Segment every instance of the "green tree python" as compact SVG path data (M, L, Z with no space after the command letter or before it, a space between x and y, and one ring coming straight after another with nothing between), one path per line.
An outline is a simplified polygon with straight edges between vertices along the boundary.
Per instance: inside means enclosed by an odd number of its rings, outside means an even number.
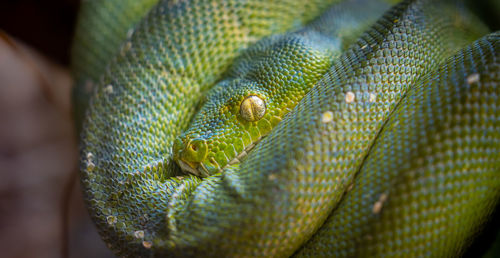
M315 257L320 256L456 256L462 254L493 212L500 196L500 32L492 32L460 1L407 0L393 5L386 1L352 0L341 1L255 0L190 0L182 1L90 0L83 2L73 49L73 68L76 81L75 110L81 133L81 181L88 208L102 238L117 255L130 257L229 256Z

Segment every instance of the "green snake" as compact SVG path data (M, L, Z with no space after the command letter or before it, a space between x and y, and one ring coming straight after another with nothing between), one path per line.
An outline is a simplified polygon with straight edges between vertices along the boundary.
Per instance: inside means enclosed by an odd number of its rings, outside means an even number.
M385 1L353 0L341 1L255 0L129 1L91 0L83 3L74 44L75 109L81 128L81 179L87 206L103 240L119 256L380 256L454 256L462 254L493 212L500 196L500 33L490 33L485 25L460 1L407 0L392 6Z

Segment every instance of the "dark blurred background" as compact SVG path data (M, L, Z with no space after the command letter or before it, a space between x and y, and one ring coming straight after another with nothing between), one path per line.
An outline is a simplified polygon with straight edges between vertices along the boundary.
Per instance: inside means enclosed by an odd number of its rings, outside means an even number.
M70 59L69 55L79 0L0 0L0 248L2 257L113 257L101 240L92 224L84 207L78 182L77 169L77 147L71 115L70 94L72 82L69 70ZM492 30L500 30L500 0L470 1L475 4L478 16L483 17ZM497 230L493 230L488 237L476 242L471 256L490 242ZM488 228L498 228L498 224Z
M69 48L71 43L73 31L80 0L46 0L42 1L32 0L0 0L0 28L12 36L26 43L54 61L65 66L69 64Z

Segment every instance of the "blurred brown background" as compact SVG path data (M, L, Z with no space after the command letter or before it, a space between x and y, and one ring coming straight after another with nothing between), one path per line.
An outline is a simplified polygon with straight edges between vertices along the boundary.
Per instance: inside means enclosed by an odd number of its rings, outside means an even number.
M0 7L0 248L2 257L61 257L65 255L72 257L113 257L98 236L83 205L77 175L77 148L70 108L70 90L72 83L69 68L70 60L69 53L79 0L0 0ZM484 17L493 30L500 30L500 14L487 6L487 1L475 2L480 16Z
M21 0L0 0L0 243L1 257L62 257L66 255L70 257L113 257L98 235L83 205L77 177L77 149L70 107L70 89L72 82L69 70L69 52L79 1L71 0L37 1Z

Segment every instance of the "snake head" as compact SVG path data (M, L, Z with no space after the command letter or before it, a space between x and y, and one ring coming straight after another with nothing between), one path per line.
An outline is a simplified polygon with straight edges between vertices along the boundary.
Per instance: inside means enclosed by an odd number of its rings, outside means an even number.
M194 118L191 126L176 139L174 145L174 159L184 171L202 177L210 176L227 167L239 163L253 147L275 127L289 111L293 109L298 102L329 68L334 52L335 45L318 35L312 34L305 35L297 34L290 34L268 38L262 41L244 53L227 74L228 78L219 82L208 94L200 110Z
M201 177L206 177L214 174L227 166L238 163L253 146L257 142L265 135L278 123L280 119L274 118L274 114L266 109L267 92L259 90L259 86L252 82L241 80L229 80L221 83L211 91L206 102L194 119L191 127L176 138L173 149L174 159L184 171Z

